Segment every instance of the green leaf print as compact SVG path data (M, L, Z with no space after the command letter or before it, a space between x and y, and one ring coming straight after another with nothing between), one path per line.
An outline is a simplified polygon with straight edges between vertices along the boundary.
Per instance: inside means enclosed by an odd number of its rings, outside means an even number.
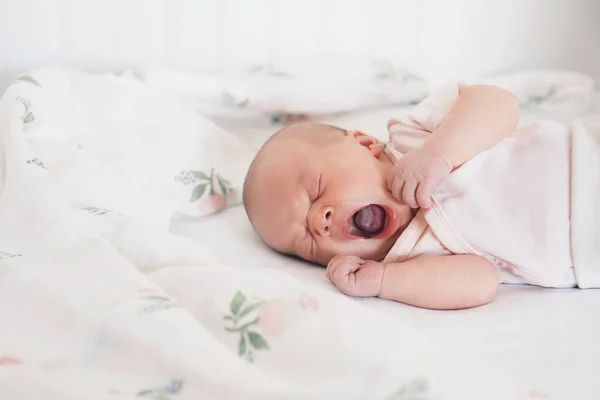
M149 398L153 400L173 400L176 395L180 394L183 387L184 381L181 379L173 379L164 386L152 388L139 391L137 394L137 397L145 397Z
M193 191L191 197L190 202L194 202L198 200L202 197L206 190L206 189L209 185L208 183L204 183L196 186Z
M169 302L167 301L172 301L173 300L169 297L161 295L155 294L151 294L149 295L145 295L142 297L148 300L161 301Z
M245 316L257 309L262 303L263 302L259 302L252 305L248 306L241 310L240 315L239 313L238 319L240 319Z
M7 259L20 257L23 255L16 253L9 253L11 252L0 251L0 260L5 259Z
M224 183L221 179L220 177L217 179L223 195L226 196L227 196L228 192L228 189Z
M245 304L253 301L248 299L239 289L234 295L230 304L230 314L222 316L226 322L224 328L228 332L234 333L240 336L237 345L238 355L250 363L254 362L253 350L270 349L267 342L259 333L249 330L257 327L259 318L256 312L264 303L263 301L258 301L252 304Z
M248 334L248 338L253 347L257 349L268 349L269 347L265 339L259 334L255 332L249 331Z
M34 121L35 119L33 113L29 112L23 117L23 122L26 123L30 123Z
M103 208L91 207L84 207L80 209L87 211L89 213L96 215L103 215L109 212L109 210Z
M401 387L393 393L387 396L384 400L431 400L431 398L425 395L429 391L428 386L428 381L423 379L414 379L407 384L406 384Z
M41 87L41 86L34 78L29 75L23 75L16 79L19 81L27 82L35 85L39 87Z
M237 317L241 307L246 300L246 298L241 291L238 290L232 300L230 305L230 309L232 313Z
M242 325L243 326L233 328L225 327L226 330L230 332L242 332L242 333L246 330L251 326L257 324L259 320L259 318L255 318L255 319Z
M158 294L142 295L140 298L147 301L147 305L140 310L140 314L152 313L163 310L167 310L179 307L179 305L172 299L166 296Z
M205 173L201 171L190 171L190 174L196 178L204 180L208 180L209 178L209 176Z
M23 105L26 113L30 110L31 106L31 102L27 99L20 96L18 96L14 99L22 103Z
M34 121L35 117L31 111L30 112L31 107L31 103L28 99L18 96L14 99L18 101L25 107L24 113L22 119L24 123L29 123Z
M246 352L246 341L244 336L242 334L238 345L238 354L239 356L243 356Z

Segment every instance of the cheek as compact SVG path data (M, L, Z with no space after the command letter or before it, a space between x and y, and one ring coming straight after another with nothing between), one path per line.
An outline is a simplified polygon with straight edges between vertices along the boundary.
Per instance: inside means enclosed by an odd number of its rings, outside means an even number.
M354 196L367 196L371 197L375 196L378 197L386 194L386 188L385 181L382 175L378 174L377 171L356 171L356 172L346 177L345 176L343 189Z
M338 176L337 179L330 179L326 186L322 196L318 200L318 204L335 207L337 215L333 218L346 218L347 214L351 213L364 206L370 203L378 203L387 204L393 199L382 178L361 172L351 175Z
M355 255L367 260L381 261L387 255L393 244L370 240L365 240L363 241L347 241L335 243L331 243L326 249L322 249L322 251L319 255L320 261L323 265L327 265L328 261L332 258L337 255L346 253Z

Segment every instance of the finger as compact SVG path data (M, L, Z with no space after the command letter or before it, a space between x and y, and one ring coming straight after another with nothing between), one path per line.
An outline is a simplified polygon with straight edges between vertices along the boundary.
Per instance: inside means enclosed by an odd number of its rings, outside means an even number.
M335 267L338 262L339 256L337 256L330 260L326 269L326 276L329 281L331 281L332 277L332 272L335 268Z
M355 258L350 259L352 260L347 260L342 263L344 265L339 268L339 269L343 269L346 273L350 273L354 272L360 268L364 263L365 262L361 260L357 257Z
M389 173L386 179L386 185L388 189L391 193L396 177L396 175L392 173Z
M402 198L406 205L412 208L418 208L418 204L416 198L416 192L418 183L415 181L407 181L404 185L402 192Z
M355 265L359 266L365 264L367 261L357 256L348 254L341 254L332 258L328 264L326 270L326 276L330 279L334 271L342 265L346 264L351 265Z
M388 131L392 126L400 124L400 121L396 119L390 119L387 124Z
M432 201L431 197L434 189L436 185L432 182L427 181L420 184L417 189L416 195L417 201L420 207L426 209L430 208L432 205Z
M337 287L343 292L347 294L347 289L352 287L352 283L355 278L355 274L351 271L347 270L344 268L340 268L334 273L333 280L333 284Z
M395 177L392 186L390 189L391 192L393 197L399 201L403 200L402 199L402 191L405 184L405 182L401 179L397 177Z
M359 264L360 263L364 263L364 260L363 260L359 257L355 255L345 254L346 255L337 256L337 263L342 262L354 264L355 263Z
M334 270L332 270L331 275L331 282L335 284L334 285L338 286L339 283L342 282L346 274L345 272L345 268L337 268Z
M342 262L336 256L329 264L326 270L326 275L329 281L332 281L334 273L339 267Z
M357 256L352 256L352 262L357 264L358 265L362 265L367 262L361 258Z

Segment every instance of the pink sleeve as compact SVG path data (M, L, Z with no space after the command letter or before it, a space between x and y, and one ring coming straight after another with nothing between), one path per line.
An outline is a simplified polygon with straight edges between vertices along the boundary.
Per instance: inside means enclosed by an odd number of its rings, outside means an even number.
M454 105L459 95L459 88L463 85L458 82L452 82L441 87L425 99L409 112L397 118L399 123L391 126L389 130L391 147L397 152L401 154L405 154L410 151L421 146L426 138L441 125Z

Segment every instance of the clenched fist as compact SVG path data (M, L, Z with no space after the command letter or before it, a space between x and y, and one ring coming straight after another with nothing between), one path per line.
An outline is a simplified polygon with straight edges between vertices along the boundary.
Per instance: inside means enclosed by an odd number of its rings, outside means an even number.
M412 151L397 160L390 174L387 179L388 188L396 199L403 202L411 208L430 208L432 205L432 198L433 193L439 184L443 182L453 169L452 165L441 157L430 153L423 148L419 148Z
M380 293L384 270L384 264L374 261L367 261L352 255L338 255L331 260L328 265L326 271L327 278L343 293L351 296L362 297L367 297L376 296Z

